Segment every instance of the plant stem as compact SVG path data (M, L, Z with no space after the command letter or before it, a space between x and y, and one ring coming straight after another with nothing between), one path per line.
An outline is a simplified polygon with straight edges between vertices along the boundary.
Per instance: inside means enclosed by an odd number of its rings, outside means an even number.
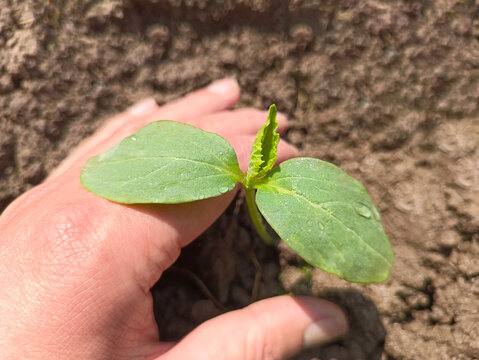
M245 196L249 214L255 228L258 234L264 242L268 245L274 245L274 240L268 233L265 225L263 221L263 218L258 209L255 202L255 189L245 188Z

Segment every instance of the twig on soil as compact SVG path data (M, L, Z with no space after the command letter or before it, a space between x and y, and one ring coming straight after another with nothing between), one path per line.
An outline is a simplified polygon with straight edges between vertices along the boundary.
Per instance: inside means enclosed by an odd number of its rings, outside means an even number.
M192 280L202 293L205 296L212 301L215 306L222 311L226 312L230 310L224 306L212 293L201 279L201 278L191 271L185 268L177 266L172 266L169 270Z

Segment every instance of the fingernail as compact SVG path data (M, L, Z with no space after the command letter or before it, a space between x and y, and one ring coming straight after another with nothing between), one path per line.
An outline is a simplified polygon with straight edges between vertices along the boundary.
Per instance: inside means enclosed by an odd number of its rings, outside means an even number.
M214 94L223 95L228 94L234 92L238 90L239 86L236 80L232 78L227 78L215 81L212 83L207 87L208 91L214 93Z
M154 98L148 98L140 101L135 104L128 109L127 110L128 113L135 116L143 116L151 114L154 110L156 110L158 106Z
M326 317L316 321L308 326L304 332L303 343L304 348L308 348L320 345L331 341L336 339L345 333L347 329L347 324L343 318L333 317Z

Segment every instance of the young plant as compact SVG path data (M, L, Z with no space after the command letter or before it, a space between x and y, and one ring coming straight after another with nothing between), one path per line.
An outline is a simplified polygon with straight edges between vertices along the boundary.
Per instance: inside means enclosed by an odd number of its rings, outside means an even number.
M265 124L259 131L254 142L247 174L241 171L233 147L222 137L179 122L165 120L148 124L109 150L88 160L81 173L81 182L85 188L102 197L120 203L157 203L168 204L190 202L218 196L234 189L237 183L241 184L245 192L248 210L259 236L268 244L274 243L263 221L263 217L279 236L306 261L314 266L352 282L367 283L382 282L388 278L395 256L380 221L380 215L363 186L336 166L318 159L302 157L288 160L275 167L279 137L277 132L276 109L272 104Z

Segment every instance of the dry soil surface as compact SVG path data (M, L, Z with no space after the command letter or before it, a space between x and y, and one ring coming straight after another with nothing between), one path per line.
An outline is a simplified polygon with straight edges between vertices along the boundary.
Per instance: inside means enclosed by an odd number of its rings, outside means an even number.
M159 330L164 339L178 338L202 321L225 310L248 305L255 276L261 274L259 298L286 292L322 296L337 302L349 314L350 332L343 340L301 355L296 359L479 359L479 0L346 1L322 0L257 1L251 0L126 0L122 1L0 0L0 211L22 192L39 183L80 140L91 134L107 117L146 95L154 95L161 104L224 76L236 77L244 91L239 105L266 108L273 102L293 120L287 137L307 155L333 162L364 183L381 210L384 224L395 250L396 260L390 280L383 285L352 285L307 266L283 244L272 248L262 245L250 225L241 196L208 232L186 250L176 265L153 290L157 309L172 305L169 312L158 313Z

